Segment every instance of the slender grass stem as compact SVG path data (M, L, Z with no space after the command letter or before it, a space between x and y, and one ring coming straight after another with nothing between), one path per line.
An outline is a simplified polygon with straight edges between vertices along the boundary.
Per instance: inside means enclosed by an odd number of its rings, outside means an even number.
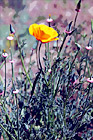
M58 53L58 56L56 57L59 57L62 50L64 44L67 37L67 34L66 34L61 45L60 49Z
M9 131L4 128L2 124L0 124L0 126L6 133L10 135L13 140L16 140L14 136L12 135L11 134Z
M22 65L26 75L28 80L30 84L30 88L32 89L32 84L29 76L27 72L25 67L23 58L21 54L21 48L19 46L19 42L16 36L15 36L17 40L19 50L21 59Z
M53 85L53 95L55 98L55 85L56 83L55 78L56 78L54 73ZM51 88L52 88L52 87L51 86Z
M45 42L45 54L47 60L47 44Z
M5 97L6 89L6 57L5 60L5 86L4 91L4 95Z
M67 88L67 93L69 88L69 86L68 88L70 81L70 75L72 68L73 65L79 52L78 50L77 52L74 59L73 60L71 65L70 65L68 77L68 81Z
M13 85L14 79L14 74L13 63L11 63L12 71L12 86L14 89L14 83ZM12 55L12 51L10 47L11 60L12 62L13 58Z
M86 61L84 72L84 76L85 76L87 65L88 53L89 51L87 49Z
M5 59L0 66L0 70L2 68L5 63ZM9 54L6 58L6 60L10 57Z
M57 54L58 52L58 39L57 41Z
M33 51L32 51L30 55L30 60L28 68L28 74L30 72L32 59Z
M45 42L45 57L47 61L47 44ZM45 72L47 72L48 68L48 64L46 62L45 68Z
M37 66L39 70L38 58L38 48L39 40L37 43L36 52L36 54Z
M28 80L30 84L31 90L32 88L32 84L28 74L25 67L23 57L22 57L20 48L19 47L20 54L22 65L26 75Z
M76 21L78 16L78 12L77 11L74 21L74 27L75 29Z
M42 73L46 84L47 85L47 81L46 81L44 72L41 64L40 55L40 51L42 43L41 41L39 48L39 57L38 55L39 59L39 67L40 65L39 69ZM49 86L47 86L47 87L48 87Z
M38 67L42 70L43 70L42 67L40 57L40 51L42 43L40 43L39 50L39 66L41 67Z
M18 105L18 101L17 94L14 96L16 96L16 100L17 112L17 125L18 135L17 140L19 140L19 118Z
M32 97L32 96L34 93L35 87L38 79L41 73L41 70L40 70L36 77L34 82L33 85L31 92L31 94L30 101Z
M2 76L0 74L0 80L3 85L3 83Z
M49 67L49 69L51 65L50 62L50 53L49 46L49 42L48 45L48 55Z

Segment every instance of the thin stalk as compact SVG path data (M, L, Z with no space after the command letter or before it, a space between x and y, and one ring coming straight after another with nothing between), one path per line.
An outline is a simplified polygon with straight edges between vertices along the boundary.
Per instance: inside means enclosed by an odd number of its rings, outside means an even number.
M58 53L58 56L56 57L59 57L62 50L64 44L67 37L67 34L66 34L61 45L60 49Z
M61 72L59 76L58 75L59 78L57 84L55 91L54 98L56 96L59 88L60 79L61 77Z
M33 50L30 55L30 60L28 68L28 72L29 74L29 70L31 69L31 60L32 62L31 58L32 60Z
M55 79L55 75L54 73L53 85L54 85L53 88L53 97L55 97L55 82L56 84ZM52 90L52 85L51 88Z
M89 51L87 49L86 61L84 72L84 76L85 76L85 72L86 72L87 65L88 53Z
M0 70L2 68L5 63L5 59L4 62L3 61L1 65L0 66ZM10 57L9 54L6 58L6 60Z
M47 82L45 78L45 77L41 63L40 56L40 51L42 43L41 41L39 48L39 57L38 55L39 59L39 64L40 68L39 69L42 73L46 84L47 86Z
M17 93L16 96L16 100L17 112L17 125L18 135L17 140L19 140L19 118L18 120L19 116L18 107L18 102Z
M36 54L37 66L39 70L38 58L38 52L37 54L38 50L38 46L39 42L38 40L36 50Z
M13 67L13 63L11 63L12 71L12 88L14 85L13 83L14 79L14 72ZM11 60L13 59L12 56L12 51L10 47Z
M47 61L47 46L45 42L45 57ZM48 67L47 63L45 67L45 72L47 72L48 68Z
M49 42L48 45L48 55L49 67L49 69L51 65L50 62L50 53L49 46Z
M47 60L47 46L45 42L45 54Z
M6 57L5 60L5 86L4 91L4 95L5 97L6 89Z
M87 96L87 100L85 101L88 101L89 97L90 87L91 83L89 83L88 87ZM91 77L90 78L91 80Z
M58 52L58 39L57 41L57 54Z
M11 134L9 131L4 128L2 124L0 124L0 126L6 133L10 135L13 140L16 140L14 136L12 135Z
M51 27L50 22L48 23L49 25L49 27Z
M42 67L40 59L40 50L42 43L40 43L39 50L39 64L41 71L42 69Z
M34 93L35 87L38 79L41 73L41 70L40 70L37 75L34 81L33 86L31 92L31 96L29 102L31 100L32 96Z
M26 75L28 80L30 84L31 90L32 88L32 84L28 74L25 67L23 57L22 57L20 48L19 47L20 54L22 65Z
M74 23L74 27L75 29L76 21L78 16L78 12L77 12L75 18Z
M31 90L32 88L32 84L28 74L25 67L23 58L21 54L21 48L19 46L19 42L16 36L15 36L17 40L19 50L21 59L22 65L24 69L25 73L30 84Z
M2 76L0 74L0 80L3 85L3 83Z
M78 50L73 61L72 62L72 63L69 68L68 80L67 89L67 93L69 88L69 86L68 88L70 81L70 75L72 68L73 65L79 52ZM68 97L67 95L66 102ZM68 94L69 96L69 93Z

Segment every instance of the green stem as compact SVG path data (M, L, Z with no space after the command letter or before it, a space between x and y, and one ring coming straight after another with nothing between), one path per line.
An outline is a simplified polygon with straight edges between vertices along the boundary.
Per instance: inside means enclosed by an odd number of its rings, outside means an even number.
M18 108L18 104L17 93L16 96L16 101L17 113L17 124L18 136L17 140L19 140L19 121L18 117L19 119Z
M26 75L28 80L30 84L31 90L32 88L32 84L28 74L25 67L23 58L21 54L21 49L19 47L20 54L22 65Z
M39 50L39 64L41 71L42 69L42 67L40 59L40 50L42 43L40 43Z
M2 76L0 74L0 80L3 85L3 83Z
M72 68L73 65L79 52L78 50L73 61L72 60L72 64L70 65L68 77L68 81L67 88L67 93L69 88L69 86L68 88L70 81L70 75ZM67 97L68 97L68 96L67 95Z
M13 63L11 63L12 71L12 86L14 90L14 83L13 85L14 77L14 72L13 67ZM11 60L12 61L13 60L12 55L12 51L10 47Z
M6 60L10 57L9 54L1 65L0 66L0 70L2 68L5 63L5 60Z
M13 140L16 140L14 136L12 135L11 134L9 131L4 128L2 124L0 124L0 127L7 133L11 136L12 139L13 137Z
M56 57L59 57L61 52L66 39L68 35L66 34L61 45L60 49L58 53L58 56Z
M22 65L26 75L28 80L30 84L31 90L32 88L32 84L28 74L25 67L23 58L21 54L21 48L19 46L19 42L16 36L15 36L17 40L19 50L21 59Z
M50 53L49 46L49 42L48 45L48 55L49 67L49 69L51 65L50 62Z
M56 84L55 79L55 75L54 73L53 85L54 85L53 88L53 97L55 97L55 82ZM52 90L52 85L51 88Z
M31 61L32 57L33 51L30 55L30 60L28 68L28 74L30 71L31 67L31 63L32 59Z
M78 12L77 12L75 18L74 23L74 27L75 29L76 21L78 16Z
M86 72L87 65L88 53L89 51L87 49L86 61L84 72L84 76L85 76L85 72Z
M41 41L39 48L39 64L40 68L39 68L41 71L43 75L46 85L47 85L47 81L46 81L45 77L41 63L40 56L40 50L42 43Z
M36 54L37 66L39 70L38 58L38 48L39 40L37 43L36 52Z
M6 89L6 57L5 59L5 84L4 95L5 97Z

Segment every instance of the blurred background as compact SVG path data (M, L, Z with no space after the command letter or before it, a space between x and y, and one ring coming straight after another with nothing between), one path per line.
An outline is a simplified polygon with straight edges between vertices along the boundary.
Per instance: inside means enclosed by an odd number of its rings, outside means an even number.
M78 1L79 0L19 0L0 0L0 48L5 48L6 38L8 36L9 32L9 26L11 23L16 32L16 35L18 35L20 39L26 39L27 45L27 47L31 46L34 39L32 37L32 41L31 42L31 37L28 32L28 28L30 24L37 23L42 23L47 24L46 20L50 14L54 21L57 25L59 29L63 32L65 28L70 21L74 20L76 12L75 11L76 5ZM90 1L84 0L82 0L81 8L81 12L79 14L77 21L77 25L80 24L82 25L84 29L83 33L85 33L89 34L91 30L90 24L93 17L93 0L88 0Z

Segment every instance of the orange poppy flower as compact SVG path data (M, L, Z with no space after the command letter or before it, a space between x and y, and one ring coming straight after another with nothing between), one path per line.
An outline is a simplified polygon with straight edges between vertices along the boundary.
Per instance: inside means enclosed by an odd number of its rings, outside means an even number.
M33 25L30 25L29 29L29 33L34 36L37 40L43 42L41 43L46 43L52 41L58 40L60 38L57 38L58 34L54 29L45 25L41 24L40 25L36 24L31 24Z

